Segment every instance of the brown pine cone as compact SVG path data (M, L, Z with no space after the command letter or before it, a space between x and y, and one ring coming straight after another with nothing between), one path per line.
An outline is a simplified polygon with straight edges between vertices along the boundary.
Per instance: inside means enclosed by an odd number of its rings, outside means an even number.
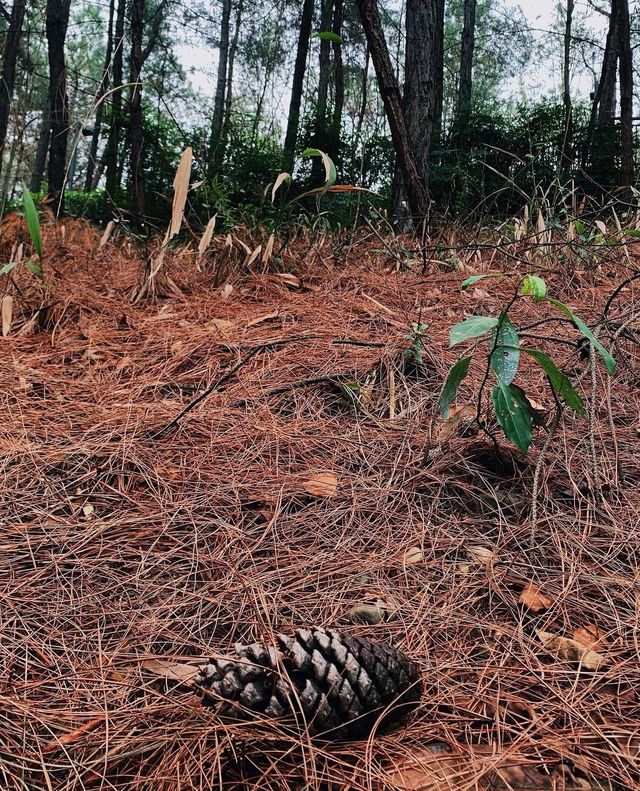
M422 691L422 681L415 663L394 647L327 629L297 629L295 636L277 635L277 649L258 643L234 646L237 659L213 659L201 668L195 682L207 704L218 706L221 716L242 719L261 714L269 717L302 717L310 733L328 738L362 738L368 735L378 720L383 727L395 724L418 705Z

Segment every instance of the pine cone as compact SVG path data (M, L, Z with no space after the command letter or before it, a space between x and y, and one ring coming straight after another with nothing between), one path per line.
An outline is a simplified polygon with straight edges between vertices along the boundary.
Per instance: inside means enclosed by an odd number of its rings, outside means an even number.
M201 668L195 682L202 692L205 703L219 706L220 715L242 720L261 714L269 717L302 716L310 733L331 738L361 738L368 735L385 711L380 725L387 726L397 723L420 702L422 682L416 665L403 653L388 645L376 644L365 638L354 637L333 630L315 629L297 629L295 637L276 635L278 649L255 643L247 646L237 643L234 647L238 659L214 659Z

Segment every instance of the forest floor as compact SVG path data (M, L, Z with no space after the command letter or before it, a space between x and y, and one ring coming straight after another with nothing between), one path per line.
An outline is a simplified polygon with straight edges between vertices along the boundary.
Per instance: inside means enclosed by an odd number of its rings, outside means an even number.
M3 789L154 789L304 789L640 788L640 344L640 280L630 282L614 295L600 337L619 362L613 378L573 346L579 335L570 325L544 321L533 330L593 409L587 420L567 411L542 461L532 549L532 486L546 432L540 427L525 458L496 430L498 446L463 422L442 425L436 405L448 368L462 352L448 348L448 329L471 314L497 315L513 291L507 281L484 281L462 292L459 282L471 273L514 267L512 258L490 251L467 256L457 272L438 261L400 271L376 251L377 239L297 241L283 258L287 274L227 272L223 283L208 259L198 272L191 251L179 249L164 263L173 283L167 295L131 302L144 260L125 240L100 245L100 233L79 221L44 226L47 309L30 314L25 304L40 304L34 275L18 272L11 325L1 342L0 617L0 784ZM268 640L273 633L315 624L394 643L420 664L426 686L422 705L402 729L361 742L322 744L289 734L276 723L224 723L186 686L165 681L239 641ZM619 248L600 266L530 252L531 270L545 275L551 292L593 326L602 320L608 299L639 263ZM423 365L410 369L402 355L412 321L429 325ZM518 381L537 402L553 411L553 401L541 373L523 359ZM556 314L529 299L514 307L514 323L529 325ZM478 360L461 388L457 404L474 405L485 368ZM166 434L153 435L221 376L225 381ZM7 260L22 225L9 216L0 233L1 260ZM352 609L376 605L383 617L378 624L353 624Z

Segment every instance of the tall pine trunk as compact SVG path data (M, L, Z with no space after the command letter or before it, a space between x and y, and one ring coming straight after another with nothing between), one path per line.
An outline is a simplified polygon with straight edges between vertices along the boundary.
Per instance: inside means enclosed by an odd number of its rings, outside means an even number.
M4 149L9 120L11 103L15 82L16 64L26 4L26 0L14 0L10 17L8 30L6 34L1 76L0 77L0 173L2 166L2 156Z
M126 9L126 0L118 0L115 25L111 101L111 118L105 154L106 180L106 190L104 210L104 222L108 221L114 217L116 196L119 186L119 175L118 160L122 122L122 100L124 49L124 33Z
M573 129L572 106L570 87L570 62L572 31L572 24L574 5L574 0L567 0L565 21L564 42L563 71L563 94L564 116L564 131L562 147L560 154L559 165L560 171L567 170L572 158L572 147Z
M70 0L47 0L46 11L46 34L48 45L50 111L51 125L51 132L49 152L48 191L56 216L64 214L64 191L66 171L67 142L69 123L68 103L66 85L66 69L64 47L69 18Z
M219 171L222 164L223 155L222 132L224 120L225 100L225 94L227 83L227 71L230 41L230 28L231 0L223 0L222 9L216 89L214 103L214 109L211 128L209 174L210 176Z
M238 45L244 7L244 0L238 0L234 28L234 33L230 44L227 74L227 79L222 136L222 156L223 158L228 143L231 126L232 105L233 93L233 81L235 61Z
M358 9L365 33L388 123L399 167L406 191L410 213L415 220L422 221L426 217L428 202L426 187L421 172L422 164L417 162L403 111L403 105L379 15L376 0L357 0Z
M341 43L333 42L334 78L334 103L331 124L331 142L330 151L335 157L339 153L341 140L342 115L344 104L345 91L344 76L344 68L342 54L342 47ZM338 36L342 36L343 10L343 0L335 0L332 32Z
M331 41L320 39L318 69L318 93L316 105L312 143L314 147L331 154L329 150L328 109L328 102L331 60ZM330 31L333 13L333 0L322 0L321 9L320 30L324 32ZM314 183L322 182L324 171L324 167L320 158L314 158L312 165L312 179Z
M304 0L301 15L299 36L298 40L292 87L287 126L283 151L283 158L282 167L283 171L292 172L298 135L302 97L311 30L313 18L314 0Z
M44 176L50 140L51 129L50 110L48 99L47 104L43 110L38 137L36 152L32 168L29 183L29 190L34 193L40 192Z
M632 118L633 112L633 70L632 51L630 39L630 25L628 0L616 0L618 8L619 58L620 94L621 128L621 163L620 186L624 187L627 198L632 197L630 188L633 184L634 179Z
M144 140L141 75L143 63L143 53L142 46L144 23L145 0L132 0L131 9L131 42L130 75L131 89L129 115L130 168L132 195L131 213L134 223L140 225L144 224L145 206L143 156Z
M460 55L460 71L458 97L456 112L456 129L459 133L468 128L470 111L471 111L473 58L475 43L475 34L476 0L464 0L463 26ZM462 137L466 141L467 135Z
M106 51L103 72L98 92L96 112L94 122L94 126L92 134L85 180L85 191L90 192L94 187L94 175L101 132L105 95L109 86L109 78L113 53L113 28L115 9L115 0L110 0Z

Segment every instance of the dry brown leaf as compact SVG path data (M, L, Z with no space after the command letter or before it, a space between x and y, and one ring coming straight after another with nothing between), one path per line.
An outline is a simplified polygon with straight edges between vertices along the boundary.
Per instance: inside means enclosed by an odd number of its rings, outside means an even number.
M4 337L8 336L11 328L13 313L13 302L14 304L13 296L9 294L5 294L2 299L1 313L2 315L2 336Z
M208 248L212 240L217 218L217 213L209 221L199 243L196 263L198 266L204 254Z
M105 246L109 240L111 236L116 224L116 220L110 220L107 225L101 237L99 244L99 249Z
M166 234L164 244L165 244L180 231L182 224L186 202L189 190L189 182L191 173L192 161L192 149L188 146L183 153L175 175L173 185L174 191L171 222Z
M444 443L450 440L464 424L470 423L476 419L476 410L469 406L464 405L459 407L455 407L451 409L447 417L443 422L439 429L435 440L440 444Z
M93 730L104 722L107 714L103 713L88 721L79 727L72 731L64 734L49 741L41 750L45 754L55 752L64 747L73 745L77 741L85 734Z
M412 565L417 564L422 562L423 558L423 554L422 550L418 547L410 547L404 554L404 564L408 565Z
M158 676L190 686L192 685L198 672L198 667L193 665L179 662L172 662L164 660L158 660L151 659L141 662L142 667Z
M495 558L495 552L485 547L479 546L467 546L467 551L472 560L487 565L492 563Z
M314 475L302 483L304 490L312 495L322 497L334 497L337 493L338 479L333 473L325 472Z
M611 644L606 640L605 633L600 628L593 624L586 625L588 626L577 628L574 632L572 639L587 649L597 649L608 648Z
M296 289L301 288L302 282L298 277L290 273L280 273L276 276L287 286Z
M82 507L82 509L84 516L88 518L92 516L93 516L95 510L93 505L89 503L85 503Z
M267 321L280 318L280 314L279 311L275 311L256 318L248 322L246 326L247 328L252 327Z
M546 649L560 660L577 663L582 667L591 670L597 670L604 666L608 663L608 659L603 655L585 647L575 640L543 631L537 630L536 633Z
M262 243L254 248L255 249L249 253L246 257L244 262L244 266L248 268L252 265L259 256L262 250Z
M263 252L262 258L262 262L266 264L269 262L272 256L275 240L275 235L276 234L272 233L269 238Z
M212 319L204 325L204 329L209 331L214 330L218 331L227 336L235 326L233 322L225 319Z
M227 283L220 289L220 294L221 298L225 300L229 298L229 297L234 290L233 284Z
M550 607L553 602L552 598L542 592L538 586L531 581L522 591L518 601L532 612L537 613Z

